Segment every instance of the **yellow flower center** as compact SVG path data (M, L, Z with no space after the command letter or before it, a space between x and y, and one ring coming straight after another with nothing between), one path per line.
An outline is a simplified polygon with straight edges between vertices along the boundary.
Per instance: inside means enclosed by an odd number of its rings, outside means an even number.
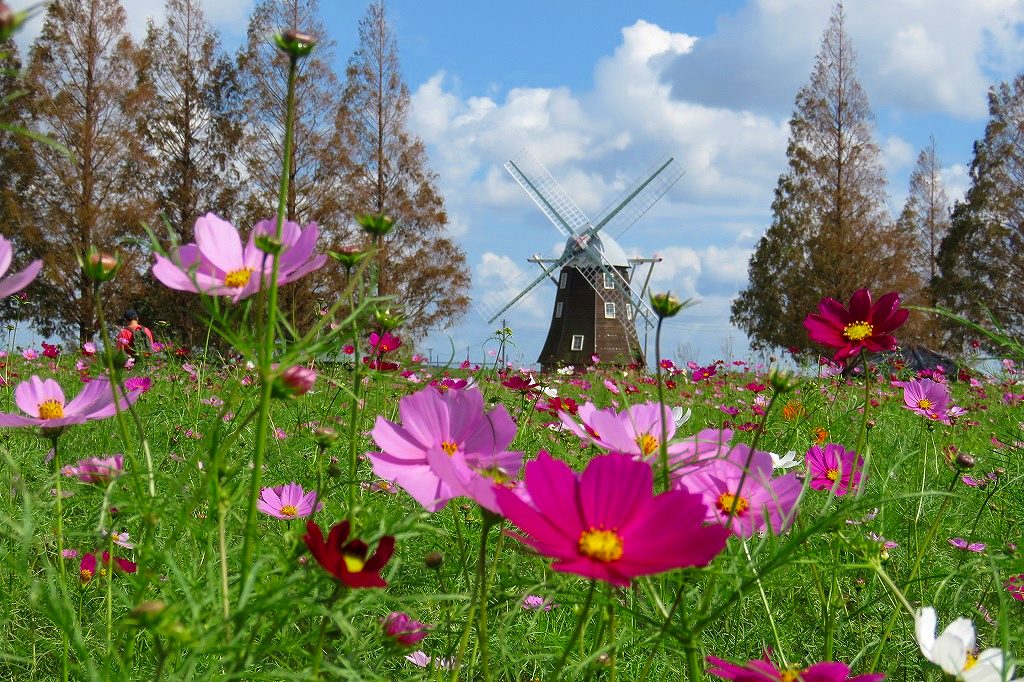
M90 582L93 576L93 572L88 569L81 569L80 572L81 581L84 583Z
M827 479L833 482L838 481L840 477L840 470L833 468L826 471L826 477Z
M285 505L280 508L280 513L282 516L293 517L297 516L297 507L294 505Z
M598 561L607 562L615 561L621 558L623 554L623 545L621 537L613 530L597 529L592 528L581 532L578 542L578 548L581 554Z
M716 503L717 508L724 514L728 514L732 513L736 516L741 516L750 509L750 504L748 500L742 496L738 497L731 493L726 492L721 494Z
M644 456L645 455L649 455L656 451L659 447L659 442L655 437L646 433L637 437L636 442Z
M933 404L930 400L926 398L921 398L923 399L918 400L917 404L920 409L927 410L931 408Z
M448 440L444 440L441 445L442 450L449 456L453 456L458 448L457 444L455 442Z
M977 662L978 658L976 654L972 651L967 653L966 661L964 667L964 671L971 669Z
M848 339L852 341L860 341L873 335L873 325L863 321L858 321L846 325L843 331L843 335Z
M39 418L44 419L49 419L64 418L64 406L60 401L53 399L44 401L38 405Z
M780 682L797 682L800 677L800 670L786 670L780 672L780 676L779 678Z
M255 269L246 267L229 272L225 277L224 282L225 286L230 287L235 287L242 288L248 283L254 270Z
M365 560L357 555L347 554L343 554L342 557L346 567L350 573L357 573L362 571L365 565Z

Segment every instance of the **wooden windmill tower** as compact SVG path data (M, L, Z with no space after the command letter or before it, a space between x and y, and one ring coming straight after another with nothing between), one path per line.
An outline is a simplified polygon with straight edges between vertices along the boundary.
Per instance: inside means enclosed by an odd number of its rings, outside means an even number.
M612 235L619 236L643 215L684 173L671 157L664 157L634 183L592 223L536 159L525 151L506 164L506 168L567 240L560 258L546 259L536 255L528 260L539 265L544 272L488 319L490 324L526 296L535 286L546 279L554 281L557 290L549 331L538 361L545 372L563 365L587 365L596 352L604 362L623 364L645 361L637 330L637 323L643 324L645 332L657 323L645 295L653 267L661 258L629 258Z

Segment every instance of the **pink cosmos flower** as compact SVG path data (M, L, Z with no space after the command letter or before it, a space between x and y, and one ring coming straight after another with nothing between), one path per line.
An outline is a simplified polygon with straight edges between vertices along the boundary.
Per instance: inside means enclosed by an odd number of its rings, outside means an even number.
M522 461L522 453L504 451L516 435L516 425L501 404L485 414L482 393L476 387L442 393L430 385L402 398L399 403L400 426L379 416L370 434L381 451L368 453L376 475L401 486L428 511L438 511L454 496L469 495L486 505L475 493L488 494L494 481L504 482L517 475Z
M34 260L23 270L0 281L0 298L5 298L19 292L30 284L36 277L40 271L43 264L42 260ZM0 234L0 277L6 275L11 265L13 258L13 248L11 242Z
M707 511L706 521L724 526L741 537L750 537L770 526L775 535L787 530L795 518L794 509L803 487L794 473L772 478L774 463L770 453L750 449L749 445L740 443L731 445L723 441L718 457L706 460L698 468L672 473L674 487L702 496Z
M1013 600L1024 602L1024 574L1018 574L1008 578L1005 583L1005 587Z
M906 321L910 311L899 307L900 299L897 292L887 293L872 305L872 298L867 289L859 289L852 295L848 309L831 297L824 298L819 304L819 312L808 315L803 323L811 340L826 346L837 349L832 359L838 362L857 355L863 348L871 353L892 350L897 346L896 338L890 334Z
M524 533L512 535L541 554L555 559L553 569L628 587L633 577L664 572L677 568L707 565L724 547L729 534L722 526L705 526L703 522L707 511L699 496L677 489L653 496L653 474L649 464L621 454L602 455L592 459L580 476L566 464L541 451L537 459L526 464L525 485L531 499L528 503L511 491L497 486L495 492L501 512Z
M169 259L156 253L152 273L161 283L173 289L216 296L231 296L235 302L253 295L269 281L272 271L272 258L257 247L257 237L273 237L276 229L276 220L267 220L257 223L250 233L247 244L243 247L239 232L235 227L212 213L208 213L197 220L195 227L196 242L184 245L172 252ZM328 258L325 254L313 255L318 235L318 227L312 222L304 229L294 222L286 221L282 228L281 241L283 245L279 259L278 284L288 283L322 267Z
M59 384L52 379L43 380L34 375L28 380L20 383L15 389L15 403L27 416L0 412L0 427L40 426L45 429L55 429L113 416L118 408L124 410L138 398L140 392L130 392L119 399L115 399L115 389L105 377L88 382L73 400L66 402L64 394Z
M522 608L526 610L542 611L547 612L553 609L556 605L555 603L540 596L531 594L524 597L521 602Z
M79 571L80 580L83 585L89 583L92 579L96 572L97 564L96 556L92 553L87 553L82 558L80 562Z
M964 551L968 551L976 553L983 553L986 547L985 543L978 542L970 543L966 540L962 538L957 537L948 539L948 543L955 548Z
M260 498L257 502L257 510L275 518L288 520L307 517L315 511L320 511L323 506L322 502L318 502L318 495L316 491L305 492L299 484L293 482L281 486L261 488Z
M428 624L412 619L408 614L401 612L392 612L381 620L382 624L384 635L391 640L402 646L413 646L425 639L431 628Z
M804 669L796 668L778 669L766 656L759 660L752 660L744 664L735 664L710 655L707 660L713 667L707 670L708 674L721 678L741 682L874 682L885 679L885 674L865 674L851 677L849 668L846 664L835 662L818 662Z
M816 490L824 490L833 491L836 496L844 496L849 491L859 486L864 465L864 459L853 451L848 451L839 444L829 443L823 446L815 445L806 452L806 458L812 477L810 487Z
M31 348L27 348L22 351L22 355L24 359L29 360L33 360L38 359L39 355L37 351Z
M947 387L930 379L918 379L913 381L899 383L904 391L904 399L906 407L912 411L932 419L941 419L945 417L949 403L949 396Z
M122 572L132 574L137 573L137 564L127 559L115 556L113 559L115 572ZM109 552L105 551L102 554L102 566L109 566L111 562Z
M397 350L402 344L400 338L385 331L383 335L374 332L369 335L369 345L374 353L382 354Z
M662 433L662 421L664 419L667 441L671 441L676 431L676 423L671 407L654 402L636 404L619 413L612 408L599 409L590 401L578 408L577 415L582 422L582 427L568 414L562 411L558 415L564 425L579 438L607 451L647 457L659 452ZM670 455L686 450L684 444L670 444L667 449Z
M433 663L437 669L449 670L453 667L454 663L452 658L437 658L429 656L424 652L420 650L407 654L404 658L418 667L426 668Z
M105 458L93 457L81 460L74 466L70 465L63 467L62 472L65 476L78 478L82 483L94 483L103 484L120 475L123 469L123 455L115 455Z
M124 380L124 387L129 392L135 392L144 393L151 389L152 383L152 379L148 377L130 377Z

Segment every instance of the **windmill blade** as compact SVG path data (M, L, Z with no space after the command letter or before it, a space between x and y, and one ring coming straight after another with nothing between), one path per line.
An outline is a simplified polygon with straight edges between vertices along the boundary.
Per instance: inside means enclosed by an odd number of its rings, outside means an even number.
M587 263L578 265L577 268L603 301L616 303L616 308L627 313L625 318L630 325L640 320L649 328L656 324L656 314L645 299L634 290L631 284L618 269L608 263L596 249L587 249ZM614 284L613 289L604 289L604 278L609 276ZM633 315L627 314L631 310Z
M631 185L601 214L602 218L595 223L594 232L605 230L616 239L631 226L673 186L686 173L673 158L666 155L653 165Z
M568 250L557 260L553 262L547 267L542 266L542 273L535 279L528 284L519 294L514 297L504 306L498 310L491 313L488 322L490 324L528 295L538 284L550 277L552 272L561 268L576 255L577 250Z
M559 231L566 237L572 236L587 228L590 223L587 217L569 197L537 159L524 149L518 156L506 163L505 167Z

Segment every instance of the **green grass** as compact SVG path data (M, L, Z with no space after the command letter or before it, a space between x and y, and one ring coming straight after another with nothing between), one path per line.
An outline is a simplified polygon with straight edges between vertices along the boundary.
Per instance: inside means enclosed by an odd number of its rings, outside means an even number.
M112 526L131 533L139 573L111 577L109 603L105 576L80 586L77 560L65 562L67 580L61 581L56 547L55 472L43 461L50 443L26 430L0 429L3 464L0 478L0 680L60 680L64 637L68 642L71 679L154 679L221 679L258 680L310 679L317 664L324 679L379 680L438 679L441 672L416 668L382 640L379 619L395 609L436 626L420 647L432 656L453 656L466 622L481 528L480 513L468 500L456 499L438 514L425 513L408 495L358 489L356 533L371 542L385 533L397 536L398 550L386 570L387 590L344 590L335 600L335 584L304 551L302 523L261 517L250 585L238 585L254 429L240 424L255 406L257 386L242 386L239 367L191 363L201 370L198 384L172 359L152 359L135 373L152 373L155 386L136 403L154 456L157 496L149 498L139 435L132 421L114 419L73 427L59 440L62 465L91 455L126 454L126 473L107 488L64 478L64 545L84 552L107 546L98 529L105 494L117 512ZM953 396L971 411L956 427L930 423L903 408L900 389L875 382L867 482L859 499L805 489L797 522L787 535L733 539L709 569L679 571L636 581L630 590L599 586L579 643L570 654L566 677L581 679L686 679L688 649L733 660L756 659L767 646L792 663L840 660L865 673L874 659L891 680L940 679L916 650L912 620L872 567L880 566L914 605L935 605L942 627L958 615L973 618L982 644L1024 654L1024 607L1001 586L1007 576L1024 572L1024 558L1009 545L1024 545L1019 513L1022 508L1022 408L1001 403L1006 386L985 383L986 399L957 384ZM461 679L546 680L575 627L588 581L547 569L548 562L496 530L489 535L488 667L474 629ZM322 481L324 508L316 517L323 527L346 517L347 437L321 453L308 425L314 421L347 434L352 400L329 383L350 384L349 371L340 366L323 368L315 391L299 399L274 401L273 424L288 435L269 444L263 481L267 486L297 481L309 490ZM776 405L758 447L780 453L810 447L815 426L827 429L830 441L854 447L860 434L863 386L813 379L789 397L803 402L804 415L787 421ZM724 424L723 404L742 408L734 422L758 421L749 410L751 373L724 373L698 386L678 380L667 401L694 409L681 434ZM543 448L580 470L597 450L581 447L577 437L543 428L544 419L484 372L478 379L488 401L502 401L521 425L513 447L531 458ZM366 433L377 415L396 421L399 397L420 387L394 374L375 374L366 392L358 451L374 449ZM984 489L965 487L945 454L950 446L975 456L974 477L1001 467L1001 478ZM27 364L19 359L6 369L58 377L70 395L79 389L71 358L62 358L55 374L40 360ZM594 388L584 391L557 377L560 394L607 406L614 397L601 384L611 370L585 376ZM229 573L229 619L223 619L217 521L218 509L224 514ZM215 500L209 447L236 430L239 437L223 456L225 475ZM532 593L556 602L550 612L524 610L520 601ZM958 551L947 543L953 536L987 544L983 554ZM132 614L147 599L167 605L157 618ZM899 543L883 559L867 531ZM654 386L633 377L641 392L616 399L651 400ZM445 556L439 571L427 567L422 559L433 550ZM665 613L680 593L676 615L659 638ZM359 462L360 484L374 481L368 461ZM10 386L0 393L0 407L13 411ZM918 579L908 581L919 552L923 557ZM228 402L223 408L203 404L212 395ZM872 522L849 524L878 508ZM737 440L750 443L754 432L737 432ZM938 523L932 543L922 544L934 523ZM225 410L241 416L226 423Z

